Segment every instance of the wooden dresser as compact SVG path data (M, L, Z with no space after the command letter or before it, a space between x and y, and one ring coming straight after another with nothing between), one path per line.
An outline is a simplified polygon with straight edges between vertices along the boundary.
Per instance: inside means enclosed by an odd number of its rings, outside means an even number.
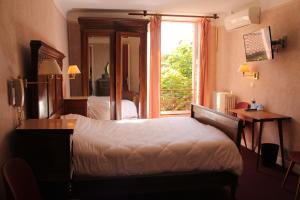
M24 121L23 124L16 129L15 146L15 156L22 158L27 161L33 170L43 194L51 199L55 199L63 197L67 198L69 194L72 175L72 144L71 137L75 126L76 120L70 119L30 119Z
M97 80L96 83L96 95L99 96L110 96L110 81L109 77L106 77L102 75L103 76L102 78Z
M87 103L88 97L82 96L73 96L75 97L65 98L64 101L64 114L79 114L85 116L87 116Z

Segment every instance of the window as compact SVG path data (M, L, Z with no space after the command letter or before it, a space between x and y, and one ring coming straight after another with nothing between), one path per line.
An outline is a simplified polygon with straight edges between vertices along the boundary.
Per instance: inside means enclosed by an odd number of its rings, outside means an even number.
M190 112L190 105L195 99L195 83L196 57L195 59L196 49L196 24L192 22L163 21L161 25L161 71L160 94L160 114L185 114Z

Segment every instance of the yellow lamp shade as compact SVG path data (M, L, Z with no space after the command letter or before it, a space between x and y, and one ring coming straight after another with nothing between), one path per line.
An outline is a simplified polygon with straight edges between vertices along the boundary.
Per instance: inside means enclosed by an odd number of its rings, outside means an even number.
M246 73L246 72L250 72L249 65L245 63L243 64L241 64L239 68L239 72Z
M80 74L81 73L77 65L70 65L68 68L68 74Z

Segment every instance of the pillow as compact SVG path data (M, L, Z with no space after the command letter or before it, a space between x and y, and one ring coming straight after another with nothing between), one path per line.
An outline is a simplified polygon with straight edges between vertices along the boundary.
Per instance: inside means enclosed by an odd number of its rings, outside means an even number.
M138 115L136 106L133 101L128 100L124 100L123 98L122 103L122 119L134 119L138 118Z

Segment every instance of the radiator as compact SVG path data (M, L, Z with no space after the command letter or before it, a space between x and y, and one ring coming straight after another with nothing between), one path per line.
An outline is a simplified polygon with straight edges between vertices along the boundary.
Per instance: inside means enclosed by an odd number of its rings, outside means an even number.
M234 109L236 104L236 96L228 92L215 92L215 101L214 106L217 111L230 115L231 113L229 111L230 109Z

